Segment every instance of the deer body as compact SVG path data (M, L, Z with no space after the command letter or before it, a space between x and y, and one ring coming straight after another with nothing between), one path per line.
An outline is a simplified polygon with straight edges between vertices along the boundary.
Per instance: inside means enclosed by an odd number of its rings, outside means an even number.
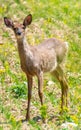
M51 38L44 41L40 44L36 46L30 46L25 38L25 30L26 26L30 24L32 20L32 16L30 15L28 15L23 22L23 24L21 25L14 25L11 19L6 18L5 16L4 21L6 25L6 26L12 28L16 36L17 41L18 49L20 60L22 70L24 71L27 77L28 81L28 105L26 117L26 120L29 120L30 116L30 103L32 92L32 88L33 76L36 75L38 79L38 91L41 103L43 106L43 73L45 72L49 72L51 73L57 78L61 85L61 92L62 90L61 99L61 108L63 109L64 104L66 106L67 106L67 102L68 86L66 79L64 75L62 67L61 67L67 53L67 43L54 38Z
M50 49L52 50L45 48L47 49L43 48L41 50L42 45L41 47L36 46L34 47L28 45L24 42L22 43L20 44L22 45L18 44L18 49L21 63L21 67L24 72L27 73L32 76L34 75L38 75L39 71L47 72L53 70L54 70L55 66L56 68L56 62L57 64L56 59L56 55L54 49Z
M38 75L39 71L47 72L51 72L55 70L58 64L59 66L63 61L65 57L67 50L67 44L59 41L59 40L52 38L47 40L46 40L42 43L37 46L33 46L27 45L29 44L25 41L27 40L24 40L21 42L18 41L18 49L21 63L21 67L24 72L27 73L32 76L34 75Z

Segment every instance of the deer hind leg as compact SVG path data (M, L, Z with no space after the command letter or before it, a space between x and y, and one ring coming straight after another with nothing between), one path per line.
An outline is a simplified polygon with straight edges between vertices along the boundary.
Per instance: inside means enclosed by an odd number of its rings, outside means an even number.
M41 73L38 75L38 92L41 104L42 106L43 104L43 72L39 72Z
M61 67L59 65L57 68L53 73L53 75L57 78L60 83L61 87L61 93L62 91L61 96L61 108L63 111L63 107L66 106L67 108L68 100L68 85L66 79L64 75L64 73Z
M27 75L28 83L28 104L27 109L26 120L29 120L30 118L30 104L32 92L32 77L28 76Z
M61 75L61 79L60 83L62 87L63 85L63 90L64 96L63 99L64 97L63 101L64 99L64 104L67 108L68 104L68 85L67 80L61 67L59 65L58 70L60 77Z

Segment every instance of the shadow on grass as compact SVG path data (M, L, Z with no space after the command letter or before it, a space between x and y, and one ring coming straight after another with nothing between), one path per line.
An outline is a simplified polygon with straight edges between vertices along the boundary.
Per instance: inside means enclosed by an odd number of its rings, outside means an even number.
M37 122L41 121L43 119L39 116L37 116L33 118L32 121ZM22 122L22 123L26 122L30 122L32 120L28 121L25 119L21 119L23 120L19 120L18 122Z
M9 124L11 122L0 122L0 125Z
M23 123L28 122L32 122L33 121L37 123L38 122L46 123L47 122L55 120L55 121L59 121L59 115L54 115L50 116L48 119L44 119L40 116L32 117L34 118L28 121L25 119L17 121Z
M24 119L17 121L17 123L21 122L22 123L28 122L31 123L31 122L35 123L39 122L46 123L46 120L39 116L35 116L37 117L33 117L33 119L29 120L29 121L25 119Z

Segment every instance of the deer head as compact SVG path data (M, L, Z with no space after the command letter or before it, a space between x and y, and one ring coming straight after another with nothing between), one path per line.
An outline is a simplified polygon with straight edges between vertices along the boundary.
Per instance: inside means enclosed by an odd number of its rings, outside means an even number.
M23 22L22 24L17 23L19 24L14 24L12 20L6 17L4 17L4 21L5 25L13 30L15 34L17 41L19 39L23 39L25 35L25 30L27 26L31 24L32 20L32 15L30 14L27 16L26 17Z

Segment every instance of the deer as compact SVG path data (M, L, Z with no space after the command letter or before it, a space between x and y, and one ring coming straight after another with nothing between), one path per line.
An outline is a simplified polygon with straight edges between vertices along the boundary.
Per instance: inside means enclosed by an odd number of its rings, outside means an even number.
M66 77L64 73L63 66L68 50L68 43L56 38L50 38L46 39L41 43L37 45L32 46L31 44L30 46L26 39L26 33L25 31L27 26L31 24L32 20L32 15L30 14L26 16L22 24L18 23L15 24L10 18L6 17L4 17L4 22L7 27L12 29L15 34L15 35L17 42L18 51L20 60L21 67L24 73L26 74L28 86L28 95L27 106L26 121L30 120L30 106L32 93L33 77L36 76L38 80L38 93L41 104L42 105L44 104L43 89L43 77L44 73L49 72L58 80L61 86L61 109L63 112L64 106L67 107L68 105L68 85Z

